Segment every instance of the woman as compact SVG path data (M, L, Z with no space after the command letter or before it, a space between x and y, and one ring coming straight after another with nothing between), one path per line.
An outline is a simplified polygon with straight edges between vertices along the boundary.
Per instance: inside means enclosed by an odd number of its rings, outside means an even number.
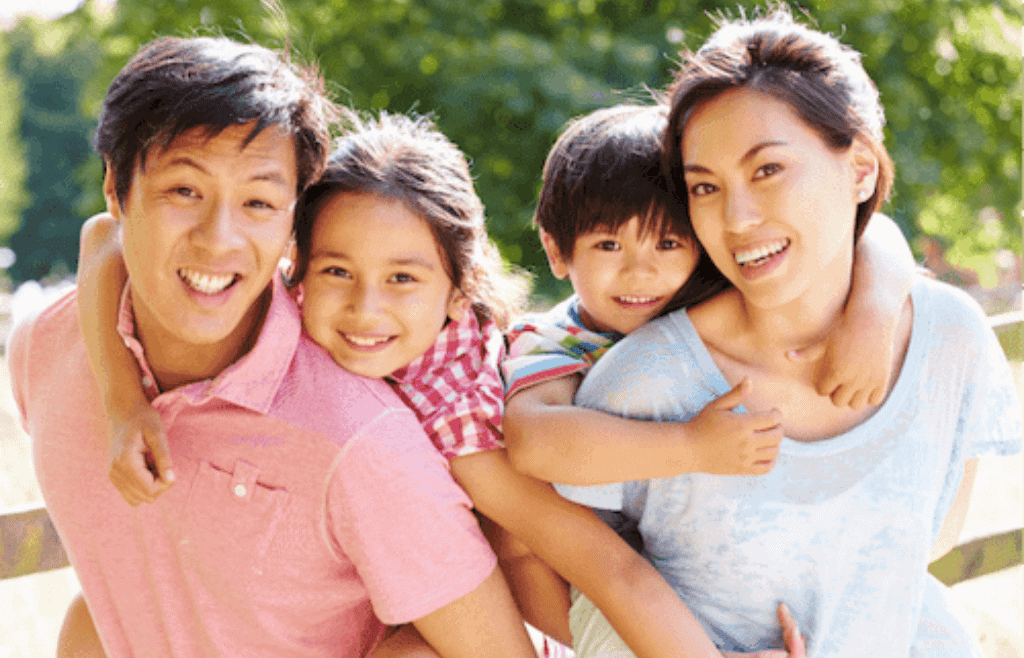
M828 36L794 23L788 11L778 10L765 18L724 22L697 53L689 56L670 91L671 111L665 146L667 166L707 256L733 287L704 303L653 322L622 341L596 365L577 393L577 404L658 420L685 420L747 376L755 383L747 408L782 411L785 434L775 470L765 476L733 477L696 474L623 484L615 506L643 537L644 553L673 586L721 649L750 651L783 646L774 607L781 601L791 608L814 656L981 656L979 645L953 613L945 589L926 571L928 563L954 546L967 508L976 458L984 453L1012 454L1020 448L1020 408L1004 356L976 304L961 292L930 280L916 281L889 344L893 373L884 402L855 409L837 407L813 389L815 363L793 359L790 354L821 341L838 319L850 288L854 243L891 188L892 164L882 144L883 116L876 91L855 53ZM587 504L587 492L571 497Z

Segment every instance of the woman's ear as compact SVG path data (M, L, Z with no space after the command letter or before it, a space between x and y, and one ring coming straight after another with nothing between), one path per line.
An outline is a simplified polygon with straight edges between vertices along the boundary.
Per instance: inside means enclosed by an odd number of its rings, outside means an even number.
M568 275L568 265L551 234L542 229L539 229L540 238L549 263L550 268L555 277L559 279L565 279Z
M450 320L457 322L463 318L470 309L471 305L470 301L462 291L454 287L448 300L447 315Z
M879 168L878 158L867 142L859 137L855 137L848 152L853 175L853 192L856 205L874 196L878 182Z

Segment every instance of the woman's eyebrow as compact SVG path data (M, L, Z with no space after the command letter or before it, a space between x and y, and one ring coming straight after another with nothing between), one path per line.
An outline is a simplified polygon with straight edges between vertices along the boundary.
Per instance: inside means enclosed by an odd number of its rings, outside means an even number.
M780 140L772 140L763 142L757 144L747 151L739 160L739 164L744 164L753 158L763 149L769 147L786 145L787 142ZM708 169L702 165L690 163L692 164L684 164L684 172L703 173L713 173Z

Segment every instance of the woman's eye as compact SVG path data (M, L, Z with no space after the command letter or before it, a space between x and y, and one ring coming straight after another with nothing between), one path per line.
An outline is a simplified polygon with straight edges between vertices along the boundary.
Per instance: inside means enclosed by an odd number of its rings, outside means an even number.
M595 248L600 250L607 251L616 251L619 247L618 242L611 240L604 240L595 244Z
M253 199L247 202L246 201L246 206L251 208L258 209L266 209L273 210L274 206L268 202L258 199Z
M777 163L768 163L763 165L756 170L754 178L764 178L773 175L782 169L781 165Z
M391 281L397 283L404 283L415 282L416 278L409 274L405 273L397 273L391 276Z
M709 183L698 183L690 187L690 195L695 197L707 195L713 193L717 188L713 185Z

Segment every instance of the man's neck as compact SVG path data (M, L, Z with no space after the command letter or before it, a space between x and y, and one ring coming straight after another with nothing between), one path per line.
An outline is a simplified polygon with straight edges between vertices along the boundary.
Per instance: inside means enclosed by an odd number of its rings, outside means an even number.
M145 307L135 304L133 308L135 319L137 337L142 345L146 360L161 391L168 391L184 385L213 378L250 351L257 341L269 308L273 290L269 287L230 334L218 342L197 344L183 341L167 332L154 317L150 316Z

